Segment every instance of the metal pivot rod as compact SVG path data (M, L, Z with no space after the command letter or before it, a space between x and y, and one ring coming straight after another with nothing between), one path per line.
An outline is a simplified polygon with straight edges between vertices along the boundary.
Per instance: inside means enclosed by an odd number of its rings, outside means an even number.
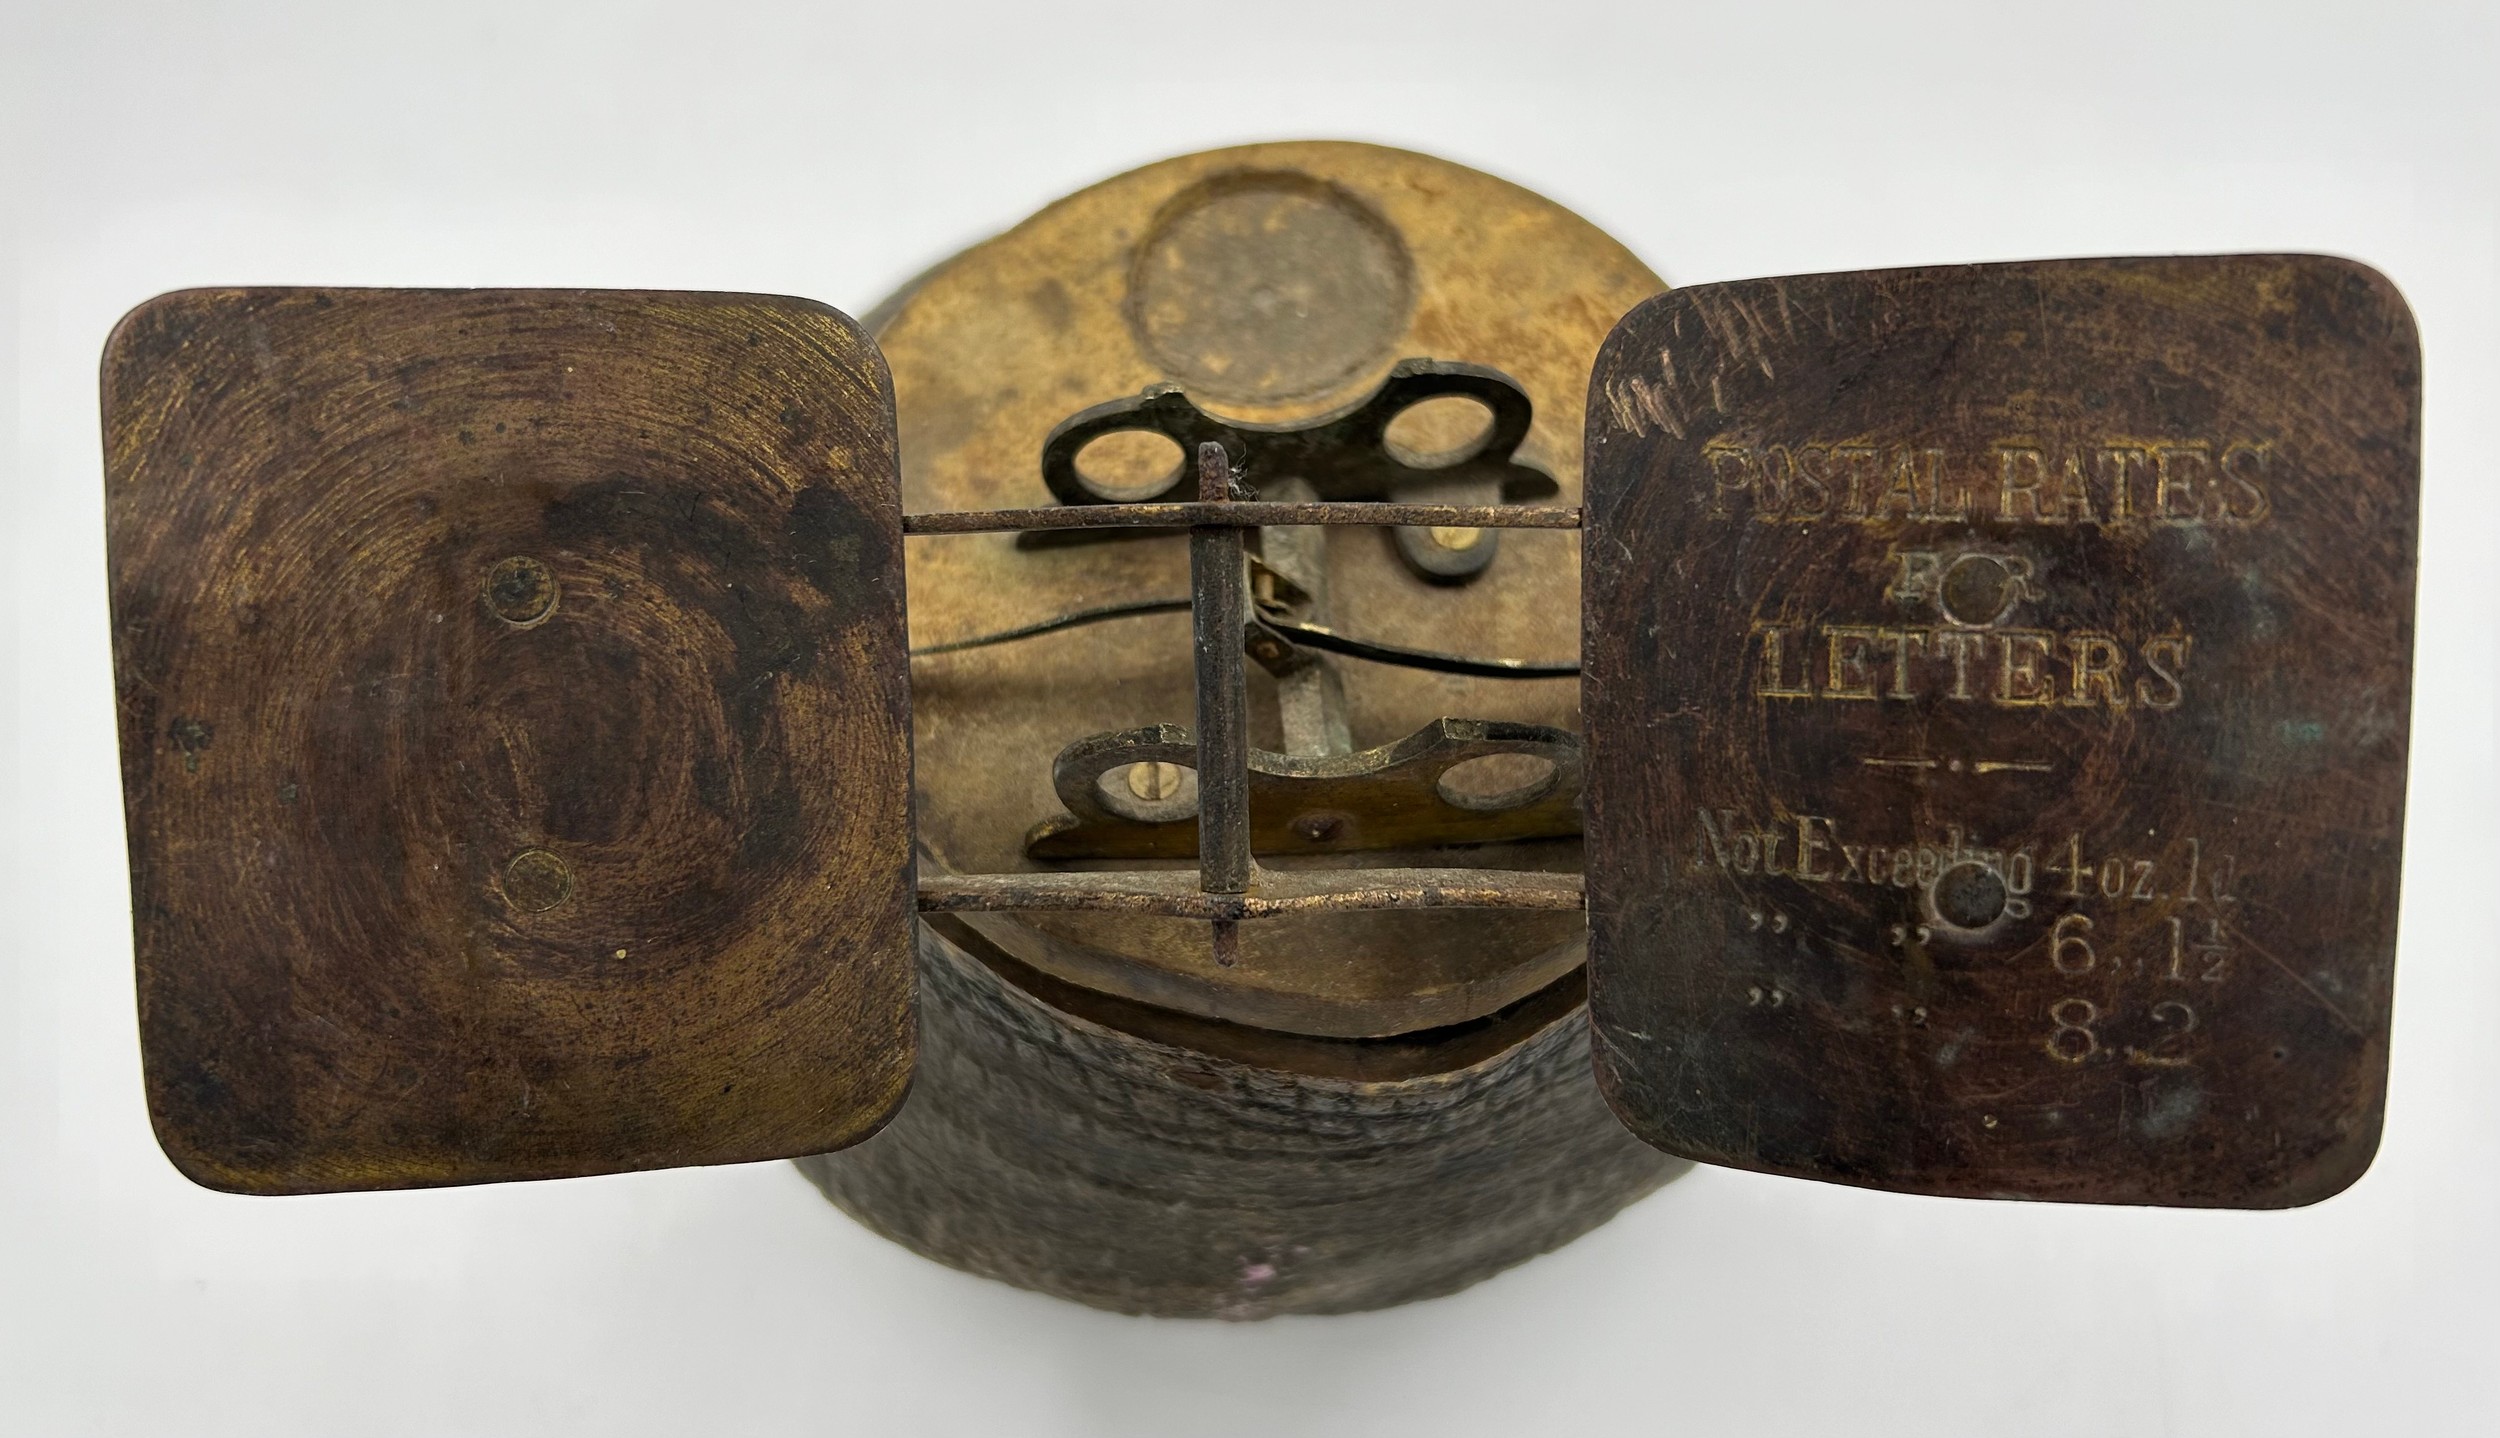
M1190 530L1193 603L1200 889L1209 894L1239 895L1249 891L1252 870L1248 794L1249 760L1244 634L1248 615L1243 529L1205 525ZM1210 441L1197 446L1199 501L1210 506L1232 501L1230 465L1222 444ZM1219 965L1230 966L1238 956L1238 933L1234 920L1219 919L1214 922L1214 955Z
M1189 503L1093 504L1037 509L927 512L903 516L903 533L912 536L1067 529L1165 529L1212 526L1243 528L1312 525L1406 526L1466 528L1579 529L1583 511L1577 506L1531 505L1464 505L1343 502L1204 501Z
M1351 870L1259 870L1251 893L1223 894L1200 890L1196 876L1183 871L1096 871L958 875L923 872L918 881L918 908L929 913L1045 911L1126 913L1230 921L1319 913L1466 908L1576 912L1584 906L1584 877L1578 873L1445 868L1384 868Z

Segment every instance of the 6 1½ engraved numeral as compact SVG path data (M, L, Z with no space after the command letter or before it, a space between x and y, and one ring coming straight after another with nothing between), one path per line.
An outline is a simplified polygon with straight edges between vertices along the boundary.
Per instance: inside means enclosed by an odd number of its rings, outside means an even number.
M2199 981L2213 985L2224 981L2229 957L2219 920L2208 920L2204 942L2189 943L2185 922L2174 915L2166 920L2168 937L2166 961L2157 961L2155 977L2175 982ZM2092 971L2101 960L2090 939L2096 926L2090 918L2076 911L2061 915L2050 929L2049 962L2061 974L2075 978ZM2110 968L2120 976L2130 971L2125 955L2114 955ZM2144 959L2134 961L2133 973L2147 972ZM1901 931L1896 925L1895 941L1900 943Z
M2094 967L2097 957L2086 935L2093 929L2090 918L2078 913L2068 913L2060 917L2052 927L2050 955L2052 964L2060 973L2072 976L2087 972Z
M2174 916L2169 919L2169 958L2166 978L2173 981L2198 981L2217 984L2224 980L2229 952L2221 941L2222 933L2219 920L2207 921L2207 942L2190 945L2186 940L2185 926L2181 918Z

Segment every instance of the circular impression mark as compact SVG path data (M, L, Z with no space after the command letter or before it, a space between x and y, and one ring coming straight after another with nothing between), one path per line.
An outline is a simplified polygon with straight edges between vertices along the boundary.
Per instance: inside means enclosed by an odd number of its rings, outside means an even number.
M485 605L498 619L517 628L535 627L555 613L561 593L549 569L537 559L518 555L498 562L490 572L482 593Z
M1132 333L1149 360L1197 395L1240 403L1270 403L1317 394L1351 378L1389 354L1406 329L1413 302L1411 265L1403 243L1387 223L1354 196L1305 174L1256 173L1219 177L1184 192L1171 201L1140 248L1130 278L1127 313Z
M1943 574L1937 594L1944 616L1957 625L1983 628L2001 621L2023 594L2022 578L1999 559L1985 554L1966 554L1956 559Z
M529 913L540 913L556 908L570 898L574 885L573 877L563 860L549 851L533 848L521 852L508 861L502 874L502 888L505 899L515 909Z
M2007 909L2009 894L2004 881L1985 865L1968 861L1947 867L1932 883L1931 904L1937 918L1954 927L1971 930L1982 929L1995 922Z

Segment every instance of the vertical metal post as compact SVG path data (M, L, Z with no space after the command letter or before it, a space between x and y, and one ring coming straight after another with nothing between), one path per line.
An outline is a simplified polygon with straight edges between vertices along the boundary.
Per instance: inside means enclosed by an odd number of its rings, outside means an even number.
M1247 700L1244 651L1247 604L1243 530L1231 527L1198 527L1191 531L1200 883L1205 893L1247 893L1252 867L1248 806ZM1230 465L1222 444L1208 441L1197 447L1199 499L1212 504L1231 499ZM1238 954L1238 933L1234 922L1216 921L1213 937L1216 962L1229 966Z

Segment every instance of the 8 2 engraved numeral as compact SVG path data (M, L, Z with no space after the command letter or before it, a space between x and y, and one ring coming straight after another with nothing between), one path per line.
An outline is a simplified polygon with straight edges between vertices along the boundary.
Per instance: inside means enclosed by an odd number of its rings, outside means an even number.
M2106 1051L2096 1027L2108 1017L2092 1000L2069 996L2052 1003L2046 1012L2053 1029L2042 1039L2047 1056L2062 1063L2079 1065ZM2185 1049L2187 1037L2197 1027L2197 1015L2190 1005L2173 999L2152 1004L2146 1014L2159 1033L2147 1046L2126 1045L2116 1051L2130 1064L2152 1067L2180 1067L2192 1061Z

